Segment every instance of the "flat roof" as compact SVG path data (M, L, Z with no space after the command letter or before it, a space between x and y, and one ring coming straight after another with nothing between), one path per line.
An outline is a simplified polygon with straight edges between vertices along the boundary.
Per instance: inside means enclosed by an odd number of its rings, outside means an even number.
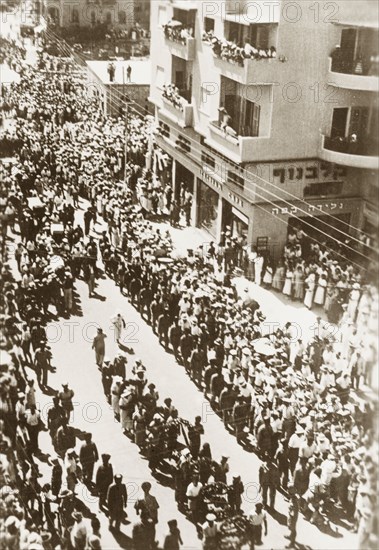
M151 63L150 59L141 58L143 59L133 59L129 60L111 61L115 66L115 74L114 81L111 83L109 79L108 69L109 61L87 61L86 63L91 72L95 74L100 81L104 84L113 85L111 84L122 85L150 85L151 81ZM132 69L131 76L131 83L127 82L126 73L126 69L129 65Z

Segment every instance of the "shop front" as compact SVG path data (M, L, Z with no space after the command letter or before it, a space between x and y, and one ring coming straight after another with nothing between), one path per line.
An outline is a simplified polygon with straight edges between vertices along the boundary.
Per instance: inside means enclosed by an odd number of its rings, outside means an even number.
M194 175L191 171L178 161L176 159L175 163L176 163L174 187L175 193L175 199L181 204L183 204L184 198L186 193L194 194Z
M249 222L249 218L229 202L223 198L222 203L222 232L230 231L231 236L243 240L243 245L247 244L248 236Z
M309 237L308 242L323 242L331 249L338 247L337 240L342 242L346 241L346 235L351 234L351 228L360 226L362 207L362 200L358 198L344 198L331 200L321 199L306 203L302 201L295 201L291 203L277 203L273 207L263 206L255 207L253 215L253 229L255 240L263 237L267 238L269 252L274 259L278 259L282 256L289 232L295 229L302 229Z
M208 231L214 238L218 238L218 227L219 205L219 197L218 193L201 180L198 180L197 207L197 225L202 228Z

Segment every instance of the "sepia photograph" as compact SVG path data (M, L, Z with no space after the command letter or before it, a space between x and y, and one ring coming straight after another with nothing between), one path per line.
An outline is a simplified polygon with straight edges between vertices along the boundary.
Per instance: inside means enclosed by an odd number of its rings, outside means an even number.
M377 550L379 546L378 502L379 406L379 1L371 0L0 0L0 550Z

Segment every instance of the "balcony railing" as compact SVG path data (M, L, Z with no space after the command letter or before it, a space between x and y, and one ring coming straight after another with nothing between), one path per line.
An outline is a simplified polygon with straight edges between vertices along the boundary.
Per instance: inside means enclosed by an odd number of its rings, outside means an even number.
M328 77L331 84L343 88L357 90L377 92L379 83L378 76L379 72L378 67L379 65L373 62L370 68L365 65L359 65L354 68L354 64L348 63L331 57L329 60L329 73Z
M180 111L184 111L184 106L188 104L190 101L191 94L189 90L180 90L173 84L167 84L163 86L162 95L163 99L167 101Z
M345 51L340 48L336 48L331 55L331 72L362 76L379 76L379 56L374 56L363 55L351 60L349 52Z
M331 137L325 136L324 143L324 148L332 151L339 152L352 155L369 156L378 156L378 144L372 139L368 138L360 140L354 137L347 138L335 137Z
M340 137L336 137L322 136L320 153L320 157L324 160L347 166L371 169L378 169L379 165L378 150L378 142L376 138L370 137L363 139L356 138L354 134L348 138Z
M193 27L186 26L178 22L172 22L163 26L163 31L166 39L184 45L186 44L189 38L193 38L194 32Z
M163 103L163 107L166 115L172 120L183 127L190 127L193 123L193 105L190 104L191 94L189 90L178 90L174 85L170 84L164 86L161 95Z
M276 50L273 46L267 49L258 48L248 43L246 43L244 47L239 47L233 42L226 40L222 40L213 35L213 31L203 34L203 41L211 44L213 53L216 57L237 65L244 66L245 59L251 59L260 60L276 58Z
M217 134L223 137L228 141L234 144L238 144L239 140L239 137L237 133L229 126L227 126L223 127L221 123L218 121L211 121L210 124L212 130L217 132Z

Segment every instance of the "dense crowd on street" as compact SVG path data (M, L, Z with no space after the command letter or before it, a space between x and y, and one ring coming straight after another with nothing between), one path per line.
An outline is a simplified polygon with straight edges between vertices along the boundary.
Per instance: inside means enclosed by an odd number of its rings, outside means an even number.
M36 392L48 390L53 361L44 326L52 318L76 313L75 279L84 278L91 298L103 269L151 326L168 353L172 353L209 400L237 441L262 459L259 477L261 500L246 516L241 509L244 486L237 472L230 480L227 456L217 460L204 440L201 418L183 420L170 397L161 402L153 381L147 380L145 366L137 359L130 365L126 354L106 358L106 336L100 328L92 344L106 395L123 430L145 454L153 474L168 468L179 507L197 525L205 550L217 548L231 517L247 520L240 528L236 518L228 535L244 532L252 549L267 531L266 511L274 511L277 490L285 493L289 500L289 548L296 543L296 524L300 513L322 528L340 514L358 531L359 549L368 549L376 535L377 453L373 410L369 403L354 399L362 382L368 384L377 362L375 342L370 340L377 314L377 291L354 270L336 263L318 244L304 254L301 234L290 235L282 263L274 272L267 260L251 249L247 276L306 303L323 305L340 330L331 332L319 318L310 342L300 340L289 323L266 336L262 308L248 293L238 297L232 271L246 260L241 244L226 230L221 241L176 259L170 235L145 218L144 199L164 196L152 174L144 167L150 121L131 116L128 143L128 161L125 167L123 121L102 116L96 98L88 99L82 77L67 61L57 61L40 49L38 68L19 64L20 83L9 86L3 96L14 111L17 121L12 131L18 144L14 160L2 164L1 205L3 268L1 274L2 297L1 452L3 494L0 535L0 548L50 549L59 543L68 549L102 548L98 520L75 495L78 482L83 482L98 495L100 509L108 513L110 529L118 531L125 518L127 495L121 474L113 472L110 455L100 454L90 434L86 434L78 452L77 430L69 423L74 393L69 381L55 392L46 424L36 406ZM135 550L154 548L159 506L148 482L142 484L144 498L135 504L141 521L132 527ZM39 484L39 434L48 430L57 456L51 456L51 482ZM182 542L175 518L171 520L163 548L177 550ZM87 198L83 227L75 222L75 211ZM124 318L120 312L113 321L122 345ZM339 308L330 297L329 310L325 305L331 277ZM95 234L98 219L106 222L107 232ZM8 58L24 52L9 42ZM17 265L13 273L7 258L11 251ZM91 516L91 530L82 519ZM294 277L302 268L302 280Z

